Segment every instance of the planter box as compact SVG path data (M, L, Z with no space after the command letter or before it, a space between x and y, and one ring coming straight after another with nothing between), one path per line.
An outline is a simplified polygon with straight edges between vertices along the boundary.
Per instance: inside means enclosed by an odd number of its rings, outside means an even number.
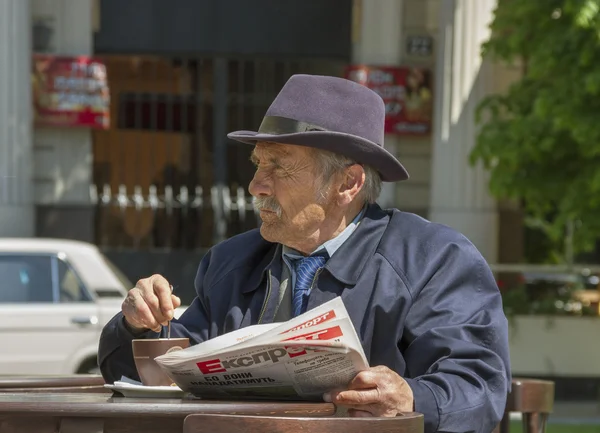
M600 377L600 317L521 316L516 316L509 319L509 337L511 357L511 368L513 375L550 376L559 376Z

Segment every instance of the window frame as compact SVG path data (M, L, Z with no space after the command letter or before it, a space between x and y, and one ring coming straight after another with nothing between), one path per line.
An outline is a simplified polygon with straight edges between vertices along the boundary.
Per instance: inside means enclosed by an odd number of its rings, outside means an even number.
M61 252L54 255L52 260L56 269L56 277L54 282L53 280L53 288L56 287L55 299L55 303L60 304L74 304L91 303L95 302L95 298L93 294L89 289L69 259L67 253ZM61 302L60 297L60 285L58 269L59 263L60 261L73 273L79 284L79 285L87 299L75 302Z

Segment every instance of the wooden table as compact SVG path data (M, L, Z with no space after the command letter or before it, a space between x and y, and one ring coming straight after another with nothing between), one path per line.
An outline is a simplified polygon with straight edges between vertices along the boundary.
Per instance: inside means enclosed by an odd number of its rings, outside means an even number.
M4 376L0 375L0 392L89 392L112 393L104 387L104 379L99 375L47 375L33 376L29 375L17 376L19 375Z
M209 414L264 415L306 417L332 416L336 413L334 405L329 403L254 401L221 401L196 399L192 397L181 399L131 398L93 393L16 393L0 392L0 433L130 433L137 432L160 433L173 433L182 432L184 418L190 414Z

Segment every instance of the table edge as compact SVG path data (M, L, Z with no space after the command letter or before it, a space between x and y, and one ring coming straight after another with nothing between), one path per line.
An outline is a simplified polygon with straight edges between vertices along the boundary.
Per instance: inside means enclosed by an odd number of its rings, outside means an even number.
M167 400L148 398L148 402L139 403L141 399L129 399L125 397L106 397L105 401L92 402L86 401L79 402L75 401L66 403L59 401L29 401L25 398L21 401L6 401L0 402L0 418L20 415L33 416L44 416L115 417L140 416L155 417L177 417L197 413L248 415L293 416L312 416L323 417L335 415L336 409L332 403L300 402L248 402L238 401L233 411L231 402L206 400L188 401L176 399ZM49 393L48 396L83 395L79 394ZM4 395L24 396L30 393L0 393ZM109 401L114 398L122 401Z

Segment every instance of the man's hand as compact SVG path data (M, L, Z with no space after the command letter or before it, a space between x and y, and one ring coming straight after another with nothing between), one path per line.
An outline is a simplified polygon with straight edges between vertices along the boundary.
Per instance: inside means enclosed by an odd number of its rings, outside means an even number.
M384 366L378 366L359 372L350 383L347 390L330 392L324 395L325 401L332 402L336 405L347 407L350 416L361 417L393 417L401 412L414 412L413 394L412 390L406 381L395 372Z
M151 329L158 332L161 328L161 325L166 325L168 321L172 319L174 315L174 309L181 305L181 301L177 296L173 295L169 284L165 278L160 275L153 275L151 277L139 280L134 288L129 291L127 296L122 305L122 311L127 324L132 328L136 330L144 330Z

